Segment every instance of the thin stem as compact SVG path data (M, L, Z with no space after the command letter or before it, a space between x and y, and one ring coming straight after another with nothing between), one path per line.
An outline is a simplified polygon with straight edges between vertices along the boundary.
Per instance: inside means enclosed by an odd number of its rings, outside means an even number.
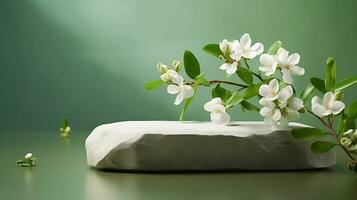
M260 81L264 82L264 80L261 76L261 75L252 71L250 72L259 79L260 79ZM243 59L245 64L248 70L249 68L250 70L250 67L248 63L246 58Z
M312 114L313 115L319 119L330 131L331 133L335 138L337 140L338 144L345 152L352 161L355 161L355 159L341 143L336 132L333 128L332 123L333 125L333 122L329 116L328 119L328 123L327 123L320 117L315 114L309 110L308 109L308 113Z
M249 86L247 85L241 84L233 82L220 80L212 80L208 82L211 84L223 83L237 86L244 88L246 88Z
M262 76L254 72L252 72L253 75L260 79L260 81L264 82L264 79L261 77Z

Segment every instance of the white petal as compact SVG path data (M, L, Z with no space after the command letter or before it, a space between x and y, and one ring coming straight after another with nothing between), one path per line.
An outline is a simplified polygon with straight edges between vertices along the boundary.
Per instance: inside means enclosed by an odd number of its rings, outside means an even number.
M260 86L259 91L259 95L263 97L270 97L272 92L271 88L266 84L264 84Z
M174 75L170 75L170 78L172 82L180 86L183 84L183 78L178 74Z
M239 61L241 59L242 55L240 52L236 52L230 55L230 57L236 61Z
M303 102L300 98L294 97L289 101L289 108L291 108L293 110L298 111L304 107Z
M316 104L312 106L312 112L316 115L320 117L326 116L328 115L328 111L326 111L324 107L322 105Z
M304 75L305 73L305 72L304 68L302 68L298 66L294 66L290 68L292 69L291 70L292 74L297 75Z
M259 54L263 53L264 49L264 47L262 43L256 43L251 47L251 51L252 49L256 54L257 55L261 55Z
M284 103L286 103L289 98L293 95L293 90L291 86L289 85L287 86L281 90L280 90L278 94L279 96L278 98L279 102Z
M194 90L192 86L188 85L183 85L182 87L182 91L183 97L187 99L187 98L191 98L194 94Z
M292 84L293 82L290 70L284 69L282 69L283 77L283 81L288 84Z
M289 52L284 49L285 48L280 47L278 50L277 55L279 61L285 63L287 63Z
M272 108L268 107L264 107L260 109L260 115L264 117L270 116L271 111L272 113Z
M260 57L260 63L264 66L271 66L275 61L274 57L272 55L266 54L262 54Z
M182 89L178 86L173 84L170 84L169 86L168 84L167 91L169 94L176 94L180 92L181 90Z
M258 54L254 51L248 50L250 51L244 51L242 55L242 56L246 58L251 59L255 58L257 55Z
M300 55L297 53L295 53L291 55L288 57L288 63L292 66L294 66L298 64L300 59Z
M323 103L324 107L329 108L327 109L331 109L334 101L334 97L335 98L333 93L332 92L328 92L324 95L323 99Z
M211 120L211 121L216 123L219 124L225 124L229 122L230 118L230 116L225 112L213 112L210 114Z
M184 99L183 94L181 91L179 94L178 92L178 96L177 94L174 104L176 105L179 105L183 100Z
M217 98L214 98L210 101L213 103L218 104L222 104L222 99L219 97L215 97Z
M332 113L336 115L337 114L341 112L345 107L345 104L343 102L339 101L335 101L332 106L331 109Z
M234 74L237 70L237 63L235 62L231 64L230 64L228 69L227 67L226 73L230 75Z
M226 112L222 112L221 115L220 121L218 123L223 125L227 124L230 120L230 115Z
M244 48L249 48L251 45L251 39L249 34L247 33L245 33L240 39L240 45Z
M280 110L276 109L275 108L274 114L272 116L272 120L277 121L281 118L281 114Z
M221 98L217 97L208 102L204 105L204 109L209 112L211 112L217 110L222 110L222 102ZM223 111L225 110L223 106Z
M218 68L222 70L227 70L229 68L229 64L228 63L224 63Z
M317 96L314 96L311 100L311 104L314 106L315 105L322 105L322 99Z
M269 86L274 93L278 93L279 89L279 84L277 80L275 79L274 79L269 82Z
M264 98L263 98L259 100L259 104L265 107L274 108L276 107L275 103L272 102L267 100Z
M230 44L231 46L230 42L227 42L229 41L225 39L221 42L220 43L219 45L221 52L225 53L230 51Z

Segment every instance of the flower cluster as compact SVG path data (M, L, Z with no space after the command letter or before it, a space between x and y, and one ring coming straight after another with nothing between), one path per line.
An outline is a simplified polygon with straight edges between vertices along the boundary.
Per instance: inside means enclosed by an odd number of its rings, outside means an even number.
M301 99L293 96L293 91L292 86L288 85L281 89L279 88L279 84L278 80L274 79L267 84L263 84L259 89L259 94L262 98L260 99L259 104L263 106L260 110L260 114L265 117L264 121L268 124L273 125L271 126L277 127L277 122L280 121L280 127L287 127L289 122L295 120L299 118L299 111L304 107L303 102Z
M265 74L266 76L270 76L274 74L277 69L280 69L283 75L282 77L284 82L288 84L293 84L292 75L304 75L305 71L304 69L296 65L299 63L300 59L300 54L296 53L289 55L288 51L281 47L278 50L276 55L264 54L263 53L260 57L260 62L262 66L259 67L259 70Z
M225 39L221 42L220 42L219 46L222 53L222 57L225 61L225 63L220 66L219 69L224 70L225 70L227 74L231 75L235 73L237 71L238 63L242 58L247 59L252 59L259 55L264 51L264 47L262 43L256 43L253 45L251 45L251 40L250 35L247 33L241 37L239 41L235 40L231 42Z
M348 131L344 132L342 137L340 141L340 142L344 148L351 152L355 154L357 154L357 130L355 130L349 129Z
M182 66L181 62L174 60L172 64L172 69L168 69L168 67L160 62L157 66L158 71L161 73L161 80L169 84L167 88L167 92L170 94L177 94L174 104L178 105L185 99L191 98L194 94L194 90L192 86L187 84L185 84L183 77L177 73L181 70Z
M227 111L235 106L239 106L243 112L248 111L257 111L264 117L264 121L274 129L279 128L286 128L290 122L298 119L301 113L311 114L315 117L325 126L326 130L312 127L292 128L291 133L293 137L300 139L317 139L310 145L313 151L319 153L325 153L337 146L341 146L351 160L348 164L348 168L357 172L357 133L355 121L357 117L357 99L347 107L342 101L344 89L357 85L357 76L353 75L338 81L336 77L336 64L334 58L329 57L326 62L326 73L323 79L316 77L310 78L310 84L298 95L293 84L293 75L301 76L305 74L305 69L299 66L300 56L297 52L291 54L284 48L281 41L276 41L263 54L264 48L263 44L258 42L253 44L248 32L238 40L229 41L225 39L218 44L209 44L203 47L204 51L224 61L218 68L225 71L227 75L225 80L214 79L210 80L205 80L205 73L201 72L198 60L191 51L185 50L183 59L185 72L191 80L186 82L178 73L182 67L180 62L174 61L171 69L160 63L157 67L162 79L151 81L145 84L145 88L151 90L166 84L168 93L177 95L174 105L185 101L180 117L181 121L196 92L202 86L212 88L212 99L203 106L204 110L210 113L210 118L213 123L224 125L228 124L231 118ZM256 68L250 67L250 60L259 56L259 64ZM258 96L260 108L256 104L250 100ZM334 141L326 140L319 141L322 137L331 136ZM314 96L314 92L321 92L324 97ZM304 106L311 99L311 109ZM233 78L238 78L240 82L236 82ZM335 123L336 118L340 121Z

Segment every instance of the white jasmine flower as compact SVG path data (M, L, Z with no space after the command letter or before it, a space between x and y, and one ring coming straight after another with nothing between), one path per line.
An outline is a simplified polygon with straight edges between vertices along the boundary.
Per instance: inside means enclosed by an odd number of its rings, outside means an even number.
M264 118L265 123L270 124L268 125L273 125L273 126L277 124L276 122L281 119L281 113L279 109L277 107L276 109L276 104L273 102L269 101L265 99L262 99L258 102L264 107L260 109L260 113Z
M300 59L300 55L296 53L293 54L289 56L289 52L287 51L283 48L279 48L277 55L278 66L280 67L283 74L283 78L284 82L288 84L293 84L292 75L304 75L305 71L304 69L296 65L298 64Z
M279 91L278 94L278 100L280 104L279 103L280 108L282 108L286 107L287 103L287 102L293 94L293 90L291 86L289 85Z
M259 70L265 73L265 76L269 76L274 74L277 68L278 63L275 55L263 54L260 57L260 63L263 65L259 67Z
M264 51L264 47L262 43L257 43L252 46L251 45L251 39L249 34L247 33L241 37L239 41L237 40L233 41L232 45L233 53L231 54L231 58L237 61L238 61L243 57L248 59L252 59L259 55Z
M280 120L280 124L279 124L281 128L285 128L288 127L289 122L296 120L300 117L300 115L298 111L304 107L303 105L303 101L299 98L295 97L288 99L288 107L286 107L285 112L282 113L282 116Z
M229 41L225 39L221 42L220 42L219 46L221 51L223 55L227 55L229 56L232 52L233 51L232 48L232 42L229 42Z
M163 82L169 82L173 80L171 79L173 79L178 75L180 75L174 70L170 70L172 69L168 70L160 76L161 80L165 81Z
M269 82L269 85L265 84L261 85L259 89L259 95L263 97L262 99L269 101L273 101L279 98L278 92L279 90L279 84L277 80L275 79L274 79Z
M213 98L212 100L208 102L204 105L204 109L209 112L211 112L210 117L212 122L219 124L227 124L230 120L230 116L226 111L225 107L222 105L222 101L221 98L217 97L218 98Z
M312 112L316 115L320 117L328 116L329 115L333 114L335 115L339 113L345 108L345 104L343 102L339 101L335 101L335 97L333 93L332 92L328 92L324 95L323 99L321 99L317 96L314 96L311 101L312 107Z
M190 98L194 95L194 91L193 87L189 85L185 85L181 76L177 74L177 75L170 78L171 80L174 84L172 84L168 85L167 90L168 93L171 94L177 94L177 96L174 103L175 105L179 105L184 99Z
M222 70L226 70L226 73L230 75L234 74L237 70L237 62L232 62L234 63L224 63L218 68Z
M25 159L31 159L32 157L32 153L28 153L25 155Z

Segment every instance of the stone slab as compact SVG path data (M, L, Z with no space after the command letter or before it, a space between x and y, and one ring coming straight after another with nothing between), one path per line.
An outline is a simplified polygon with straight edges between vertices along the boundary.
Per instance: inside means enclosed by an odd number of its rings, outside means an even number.
M148 171L215 170L292 170L325 168L336 164L335 150L322 154L313 153L310 149L311 141L297 140L290 135L290 129L307 126L299 123L292 123L287 129L273 130L262 122L231 122L228 126L217 125L210 122L188 122L166 121L126 121L97 126L88 137L85 144L86 148L88 165L100 169L119 170Z

